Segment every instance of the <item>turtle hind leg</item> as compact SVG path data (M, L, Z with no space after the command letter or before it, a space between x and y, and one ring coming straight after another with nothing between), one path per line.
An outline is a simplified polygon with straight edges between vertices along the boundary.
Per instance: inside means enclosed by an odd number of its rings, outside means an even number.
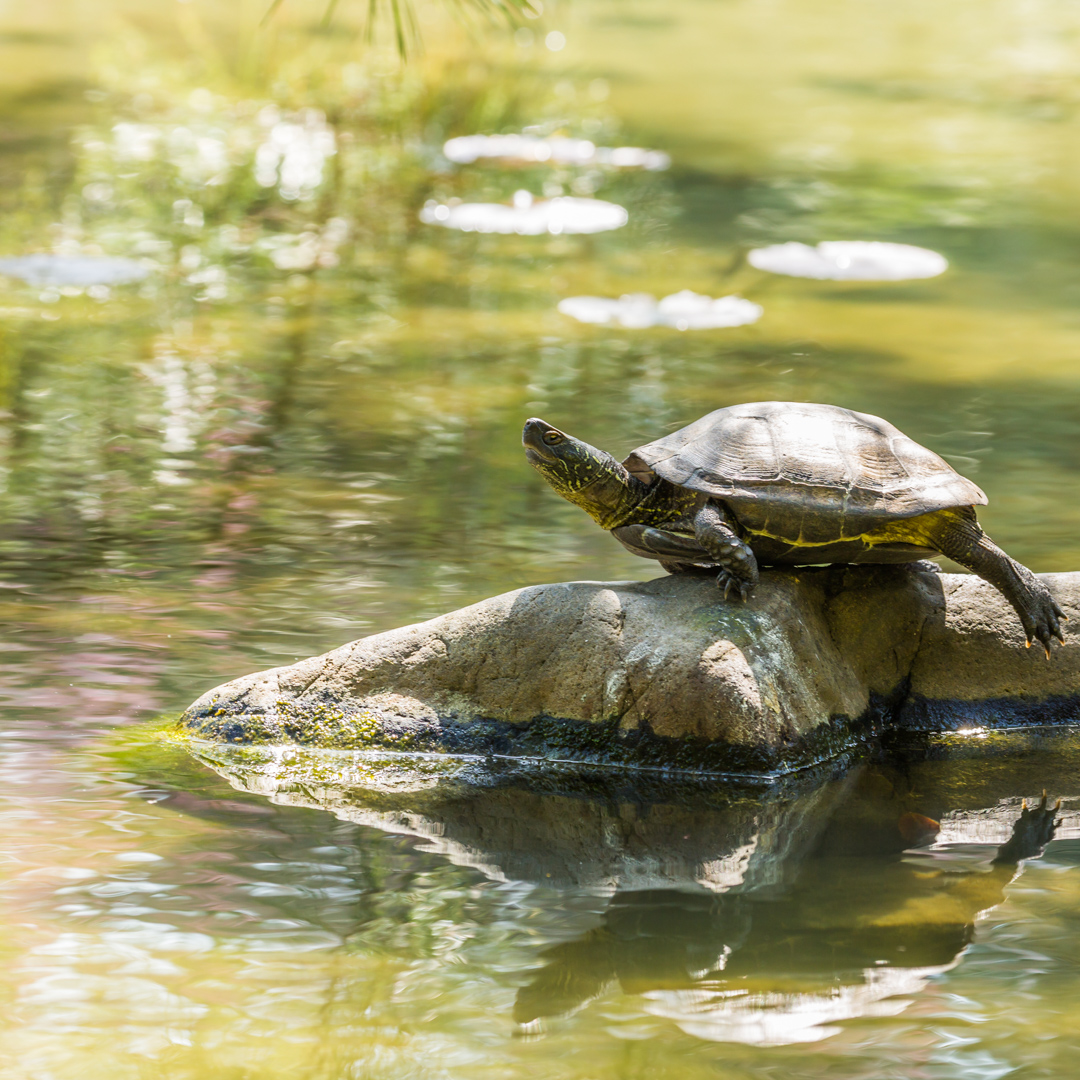
M732 521L721 506L710 500L699 509L694 518L694 533L698 544L707 551L719 568L717 579L718 586L723 589L725 601L733 589L737 589L741 598L745 600L751 588L758 583L759 572L756 558L752 550L735 532Z
M673 564L690 564L709 560L710 554L697 543L693 537L681 532L639 524L615 527L611 532L622 544L635 554L645 557L660 559L662 566L666 562Z
M1067 617L1043 583L1027 568L1010 557L989 539L978 524L973 510L966 513L942 515L940 527L934 532L934 546L945 555L993 585L1005 596L1019 616L1029 645L1035 640L1039 641L1049 658L1052 638L1064 644L1060 621Z
M706 565L710 559L709 553L697 543L693 537L684 533L637 524L617 527L611 533L633 553L643 557L656 558L664 570L670 574L704 573L710 571Z

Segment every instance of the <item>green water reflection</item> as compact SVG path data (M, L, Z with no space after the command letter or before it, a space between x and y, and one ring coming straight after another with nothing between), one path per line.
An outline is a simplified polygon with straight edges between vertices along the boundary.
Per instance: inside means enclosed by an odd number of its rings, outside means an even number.
M991 498L982 520L1001 545L1038 571L1080 567L1077 506L1080 343L1076 139L1080 15L1067 3L903 5L583 0L546 16L529 39L469 37L435 8L419 7L429 54L402 73L391 55L366 51L348 4L321 30L322 3L289 2L261 32L262 4L43 1L0 14L0 258L39 252L141 260L144 281L82 288L0 280L0 639L4 791L1 1076L625 1077L1069 1076L1077 989L1074 805L1042 858L990 867L1027 795L1077 796L1072 742L1020 744L985 763L875 764L803 792L647 797L616 785L599 800L498 779L473 798L433 796L332 796L325 761L307 781L242 762L212 762L238 787L168 747L114 751L116 729L179 709L214 683L525 584L571 578L647 578L655 573L550 493L521 457L520 422L535 412L616 454L735 400L824 400L885 416L973 477ZM935 280L881 285L773 278L745 264L748 247L790 240L877 239L919 244L946 254L952 268ZM629 209L627 227L591 237L478 237L422 225L425 200L505 201L517 190L602 197ZM667 174L585 167L450 167L438 151L447 136L527 128L667 150L675 163ZM583 327L555 311L560 298L682 291L743 295L766 309L753 327L699 332ZM934 849L908 857L896 823L910 812L944 821ZM566 33L565 50L541 44L550 29Z
M834 776L809 777L782 790L683 789L552 772L524 787L520 777L473 773L432 786L431 775L323 751L276 756L209 746L199 755L232 785L167 747L50 754L33 791L9 796L6 818L20 828L6 843L5 1036L0 1061L10 1075L207 1075L414 1076L456 1076L733 1075L898 1076L917 1068L942 1076L1028 1068L1036 1075L1065 1076L1075 1049L1069 1030L1078 960L1073 932L1080 804L1075 735L1028 733L987 741L960 736L890 752ZM1035 779L1065 797L1054 840L1047 825L1025 831L1019 796ZM898 825L912 808L941 814L941 824L908 847ZM325 783L351 771L352 783Z

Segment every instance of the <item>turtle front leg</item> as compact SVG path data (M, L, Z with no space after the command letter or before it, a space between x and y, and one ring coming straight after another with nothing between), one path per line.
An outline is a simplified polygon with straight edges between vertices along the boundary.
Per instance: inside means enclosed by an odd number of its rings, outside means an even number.
M1027 568L1014 560L994 544L977 523L972 511L970 519L950 517L935 536L935 545L939 551L996 587L1015 609L1021 620L1029 648L1033 640L1038 640L1049 658L1052 638L1064 644L1060 621L1067 618L1044 584Z
M721 506L710 500L699 509L694 518L694 534L699 545L705 549L720 568L717 578L717 585L723 589L725 601L733 588L737 588L742 599L746 599L751 588L758 583L759 572L756 558L752 550L735 532L730 518Z

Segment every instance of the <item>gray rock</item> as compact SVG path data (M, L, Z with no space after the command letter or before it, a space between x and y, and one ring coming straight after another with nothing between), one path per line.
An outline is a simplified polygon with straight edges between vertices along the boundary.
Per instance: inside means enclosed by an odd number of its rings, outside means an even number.
M940 575L944 603L926 617L919 649L912 666L910 690L896 718L905 726L938 729L973 725L995 727L1018 723L1051 723L1075 720L1080 712L1080 641L1076 634L1080 597L1080 573L1040 574L1072 622L1065 625L1065 647L1055 647L1050 662L1038 646L1027 649L1019 622L1007 601L993 586L971 575Z
M221 741L515 754L642 765L762 772L826 757L851 744L860 725L893 722L914 728L1071 717L1080 698L1080 647L1071 635L1048 664L1040 649L1024 650L1019 620L998 592L976 578L901 567L782 568L765 572L748 602L724 602L710 577L666 577L643 583L576 582L525 588L422 623L365 638L320 657L241 678L207 693L189 708L180 723L195 737ZM1069 614L1080 607L1080 574L1050 576L1051 589Z

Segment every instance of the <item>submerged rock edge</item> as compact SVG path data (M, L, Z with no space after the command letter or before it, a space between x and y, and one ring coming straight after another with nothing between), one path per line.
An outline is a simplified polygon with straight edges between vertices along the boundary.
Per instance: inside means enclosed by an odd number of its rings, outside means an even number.
M1080 640L1070 635L1048 664L1039 649L1025 650L1018 620L1002 596L977 578L898 567L834 567L767 570L748 604L723 603L710 577L665 577L646 582L573 582L531 587L488 599L438 618L355 641L320 657L238 678L203 695L184 714L178 726L192 737L226 743L469 754L714 773L777 773L831 758L888 726L927 729L1071 722L1080 717ZM1080 574L1044 575L1060 604L1080 623Z

